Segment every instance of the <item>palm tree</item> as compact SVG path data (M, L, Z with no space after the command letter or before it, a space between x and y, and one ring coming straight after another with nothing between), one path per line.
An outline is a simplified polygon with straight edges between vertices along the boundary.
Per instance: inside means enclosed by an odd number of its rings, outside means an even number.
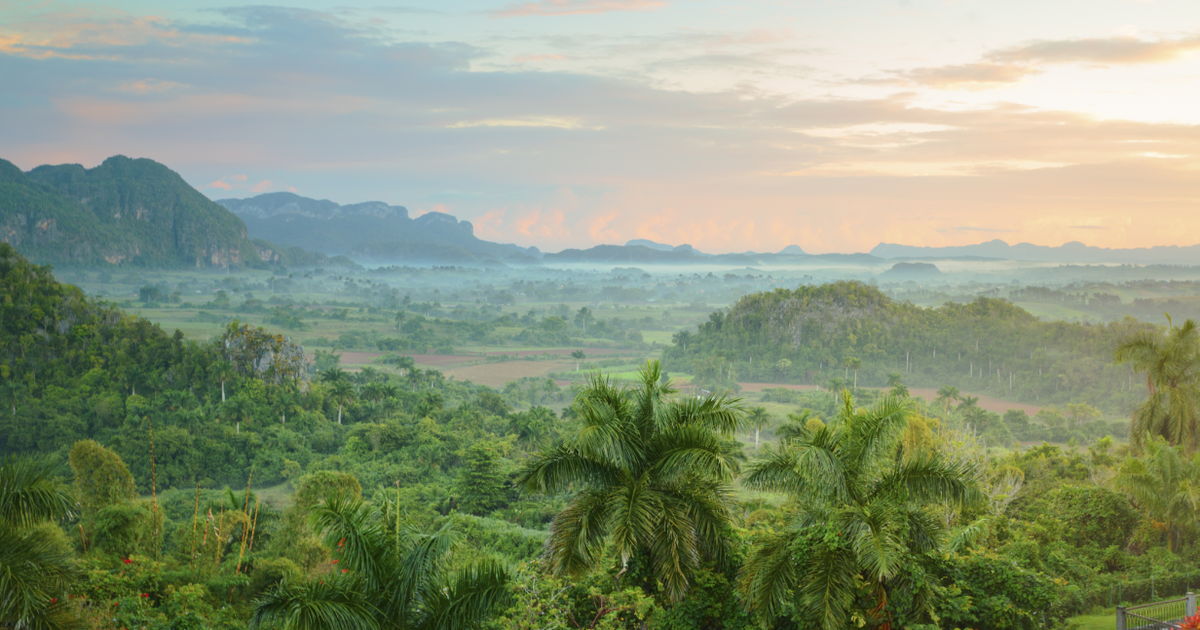
M577 575L592 567L609 542L622 561L621 578L634 555L648 562L670 599L678 601L688 589L689 576L705 557L720 558L727 552L730 538L724 534L730 515L730 483L739 468L726 442L742 424L744 414L739 402L719 396L671 398L675 390L662 379L660 363L652 360L639 369L639 384L631 388L617 387L611 379L593 374L575 398L574 409L582 430L530 460L519 473L516 481L529 492L545 493L574 492L568 506L553 521L546 549L551 571L560 575Z
M416 391L418 385L425 376L425 373L419 368L414 367L409 369L406 375L405 375L412 387L413 391Z
M232 420L236 422L236 432L240 434L240 423L251 419L254 409L254 404L252 400L243 395L238 395L229 400L220 410L227 420Z
M213 365L213 377L220 381L222 397L222 403L226 402L225 382L232 379L235 373L235 369L232 363L228 361L222 360Z
M75 626L77 621L67 605L69 589L80 577L74 563L73 552L60 543L53 521L74 516L74 502L66 488L56 481L54 467L46 460L11 456L0 459L0 628L61 628Z
M948 414L948 410L951 403L960 399L960 392L958 388L950 385L945 385L937 391L937 397L934 401L944 408L944 416Z
M857 372L862 368L862 361L855 357L847 356L842 359L842 365L847 371L847 379L848 377L848 371L853 369L854 373L853 387L857 389Z
M692 338L692 334L687 330L677 332L672 335L672 340L675 344L679 345L684 353L686 353L688 344Z
M748 409L747 422L755 429L755 450L756 454L759 452L760 434L761 429L766 427L770 422L771 418L765 407L759 406Z
M586 354L581 350L576 350L571 353L570 356L575 359L577 364L576 371L579 371L580 362L586 358Z
M343 380L349 380L349 377L347 373L339 367L334 367L330 368L320 374L319 379L322 383L326 383L328 384Z
M928 595L929 585L904 583L898 574L912 555L935 550L944 536L943 524L929 508L937 504L974 502L982 497L969 464L950 461L935 452L905 452L902 439L915 408L912 399L886 395L868 408L855 410L850 395L845 393L838 420L815 430L803 425L790 426L780 432L791 437L752 465L743 483L751 489L789 493L797 505L797 515L789 527L752 551L738 579L748 608L767 620L776 618L790 600L828 629L849 627L858 584L867 588L876 602L870 609L857 611L875 623L887 623L889 592L908 587L916 601ZM826 542L811 545L806 554L795 553L805 536L814 534Z
M1165 334L1143 333L1130 338L1119 345L1115 353L1115 363L1131 363L1135 370L1146 372L1149 397L1133 414L1130 431L1131 440L1136 447L1142 448L1145 435L1161 435L1172 444L1181 444L1190 452L1195 451L1200 441L1197 419L1200 414L1200 329L1191 318L1175 327L1168 316L1168 329Z
M1187 456L1182 446L1171 446L1161 435L1146 435L1142 441L1144 452L1143 458L1129 458L1124 461L1113 480L1115 487L1129 494L1144 511L1148 520L1165 525L1168 548L1173 551L1181 547L1185 533L1194 532L1200 509L1200 455Z
M909 391L906 385L904 384L902 375L898 372L894 372L889 374L887 381L887 386L891 389L891 393L894 395L905 397L909 396Z
M257 601L249 627L289 630L393 629L452 630L478 626L494 608L508 603L508 573L499 564L487 562L475 565L455 576L448 575L447 566L454 539L450 522L430 536L418 533L403 525L397 502L378 498L370 504L356 498L334 495L313 510L312 522L329 548L334 549L339 572L297 583L284 579Z
M355 392L354 388L347 379L341 379L333 382L330 389L333 400L337 402L338 406L338 416L337 420L338 424L342 424L342 418L343 406L353 399Z
M386 397L385 388L387 386L379 382L370 382L362 387L362 394L364 398L373 402L378 402Z

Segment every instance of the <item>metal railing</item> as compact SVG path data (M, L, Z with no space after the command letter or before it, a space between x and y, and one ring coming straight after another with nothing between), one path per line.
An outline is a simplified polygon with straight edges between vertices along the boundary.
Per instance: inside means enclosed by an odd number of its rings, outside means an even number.
M1116 630L1168 630L1176 628L1184 618L1194 616L1196 612L1196 597L1194 593L1188 592L1185 597L1176 599L1130 607L1116 606Z

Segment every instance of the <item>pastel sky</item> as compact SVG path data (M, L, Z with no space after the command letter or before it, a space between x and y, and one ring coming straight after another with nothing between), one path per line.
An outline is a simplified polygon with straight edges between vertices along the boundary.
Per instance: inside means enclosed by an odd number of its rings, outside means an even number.
M285 6L234 6L213 0L117 0L105 3L0 0L0 155L26 170L43 163L97 164L114 153L161 160L212 199L286 190L345 203L376 199L408 207L412 216L437 209L473 221L479 237L554 250L644 238L716 252L775 251L795 243L811 253L865 251L881 241L917 245L969 244L994 239L1052 245L1077 240L1107 248L1200 243L1200 2L1193 0L455 0L400 3L296 0Z

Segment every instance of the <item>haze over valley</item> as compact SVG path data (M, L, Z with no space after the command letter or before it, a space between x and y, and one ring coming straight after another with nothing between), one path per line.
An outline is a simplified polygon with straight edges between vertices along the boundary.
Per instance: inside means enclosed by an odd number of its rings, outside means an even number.
M69 3L0 4L0 251L0 628L336 630L788 630L1200 628L1193 594L1200 558L1200 234L1195 144L1200 4L1178 0L748 3L714 0L493 0L358 7L299 0L277 7L113 0L105 5Z

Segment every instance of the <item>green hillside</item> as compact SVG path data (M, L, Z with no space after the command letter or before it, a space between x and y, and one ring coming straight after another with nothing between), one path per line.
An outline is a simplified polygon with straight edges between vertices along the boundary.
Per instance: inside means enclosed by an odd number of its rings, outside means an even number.
M78 165L40 166L25 174L8 161L0 160L0 238L34 262L68 266L104 264L156 267L215 267L262 266L267 263L287 262L287 252L266 244L257 246L248 239L244 222L188 185L177 173L152 160L113 156L91 170Z
M882 387L891 373L900 373L909 387L938 387L946 385L1035 404L1085 402L1112 412L1125 412L1144 399L1144 389L1127 366L1112 365L1112 353L1120 339L1155 326L1129 318L1102 325L1042 321L1006 300L980 298L969 304L949 303L932 309L894 301L872 286L851 281L747 295L724 312L713 313L695 334L676 335L675 345L664 352L664 361L671 370L694 372L705 383L719 385L732 380L829 384L835 380L854 381L853 358L861 362L857 376L859 386Z

